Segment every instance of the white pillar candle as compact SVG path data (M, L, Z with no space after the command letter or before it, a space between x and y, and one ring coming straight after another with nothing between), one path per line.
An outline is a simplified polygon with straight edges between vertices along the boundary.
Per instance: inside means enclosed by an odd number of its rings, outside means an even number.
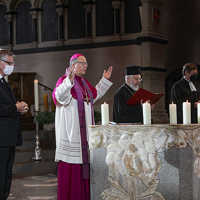
M197 106L197 120L200 125L200 103L198 103Z
M191 124L191 103L187 101L185 102L183 102L183 124Z
M175 105L172 101L172 104L169 104L169 110L170 124L177 124L177 108L176 103Z
M151 107L150 103L146 102L144 103L143 103L142 107L143 105L143 123L146 124L151 124Z
M101 104L101 115L102 125L105 125L109 123L109 105L108 104L104 102L104 104Z
M39 97L38 84L38 80L34 80L34 92L35 106L35 111L39 111Z

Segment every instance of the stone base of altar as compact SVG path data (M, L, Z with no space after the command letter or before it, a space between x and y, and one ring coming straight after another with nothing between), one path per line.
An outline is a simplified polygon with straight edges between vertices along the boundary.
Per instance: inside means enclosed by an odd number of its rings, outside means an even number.
M193 153L190 147L185 148L181 149L172 148L165 152L159 153L159 156L162 164L159 175L159 182L158 186L157 191L161 193L165 200L200 200L200 182L197 177L193 175ZM108 178L108 168L105 162L106 151L104 148L100 148L91 151L91 182L92 200L98 200L102 199L101 194L105 189L109 187ZM152 200L152 197L147 197L140 200Z

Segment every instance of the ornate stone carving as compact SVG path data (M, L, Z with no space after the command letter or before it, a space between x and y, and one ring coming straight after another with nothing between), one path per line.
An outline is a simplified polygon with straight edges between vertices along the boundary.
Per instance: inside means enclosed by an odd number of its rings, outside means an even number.
M184 148L188 145L192 148L195 156L196 156L196 160L194 164L194 172L200 177L200 125L194 125L189 126L183 125L153 125L149 126L139 125L109 125L107 126L91 126L89 129L89 144L91 150L96 148L103 147L107 148L107 153L105 162L108 166L109 172L108 179L110 183L110 187L104 190L102 194L103 199L108 200L164 200L164 197L160 193L156 191L159 182L158 175L161 165L159 157L159 153L164 151L171 147L175 146L178 148Z

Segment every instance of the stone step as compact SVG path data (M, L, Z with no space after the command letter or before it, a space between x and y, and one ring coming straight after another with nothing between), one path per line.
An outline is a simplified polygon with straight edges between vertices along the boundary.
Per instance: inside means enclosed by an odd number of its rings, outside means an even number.
M29 176L36 176L43 175L49 173L55 173L56 175L56 169L57 163L56 163L53 161L49 162L51 161L45 162L46 161L37 162L31 161L33 162L20 164L15 164L13 168L13 177L16 178L24 177Z
M31 140L29 141L23 141L23 145L18 147L16 147L16 152L33 152L35 147L35 141L33 140L34 141Z
M34 155L34 151L29 151L31 152L16 152L15 159L15 164L20 164L31 163L33 160ZM42 150L41 148L41 156L42 160L47 162L48 161L54 161L55 155L55 151L51 150Z
M25 163L30 162L32 161L33 153L34 152L17 152L15 156L15 164L21 163Z
M54 133L45 131L41 131L39 132L40 136L40 145L42 161L37 163L33 160L33 158L35 154L35 131L24 131L22 132L23 138L23 145L19 147L16 148L16 153L14 166L13 171L15 177L21 177L34 175L38 175L48 173L52 173L56 171L56 163L54 162L55 154L55 140Z
M57 180L56 175L51 173L52 174L47 174L43 176L34 176L19 178L14 178L12 182L12 185L10 194L8 200L55 200L57 199Z

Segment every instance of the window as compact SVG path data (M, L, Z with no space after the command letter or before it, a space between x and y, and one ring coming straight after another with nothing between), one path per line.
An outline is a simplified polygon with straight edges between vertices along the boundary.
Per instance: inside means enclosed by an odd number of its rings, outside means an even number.
M42 13L42 41L54 41L58 39L58 16L56 10L56 1L54 0L44 0L43 4L42 5L43 12Z
M5 5L1 5L0 3L0 45L5 45L9 44L9 38L10 40L9 31L9 24L6 18L6 7Z
M16 43L19 44L28 43L32 42L32 17L29 11L31 7L31 4L27 1L23 1L17 6L16 11Z

